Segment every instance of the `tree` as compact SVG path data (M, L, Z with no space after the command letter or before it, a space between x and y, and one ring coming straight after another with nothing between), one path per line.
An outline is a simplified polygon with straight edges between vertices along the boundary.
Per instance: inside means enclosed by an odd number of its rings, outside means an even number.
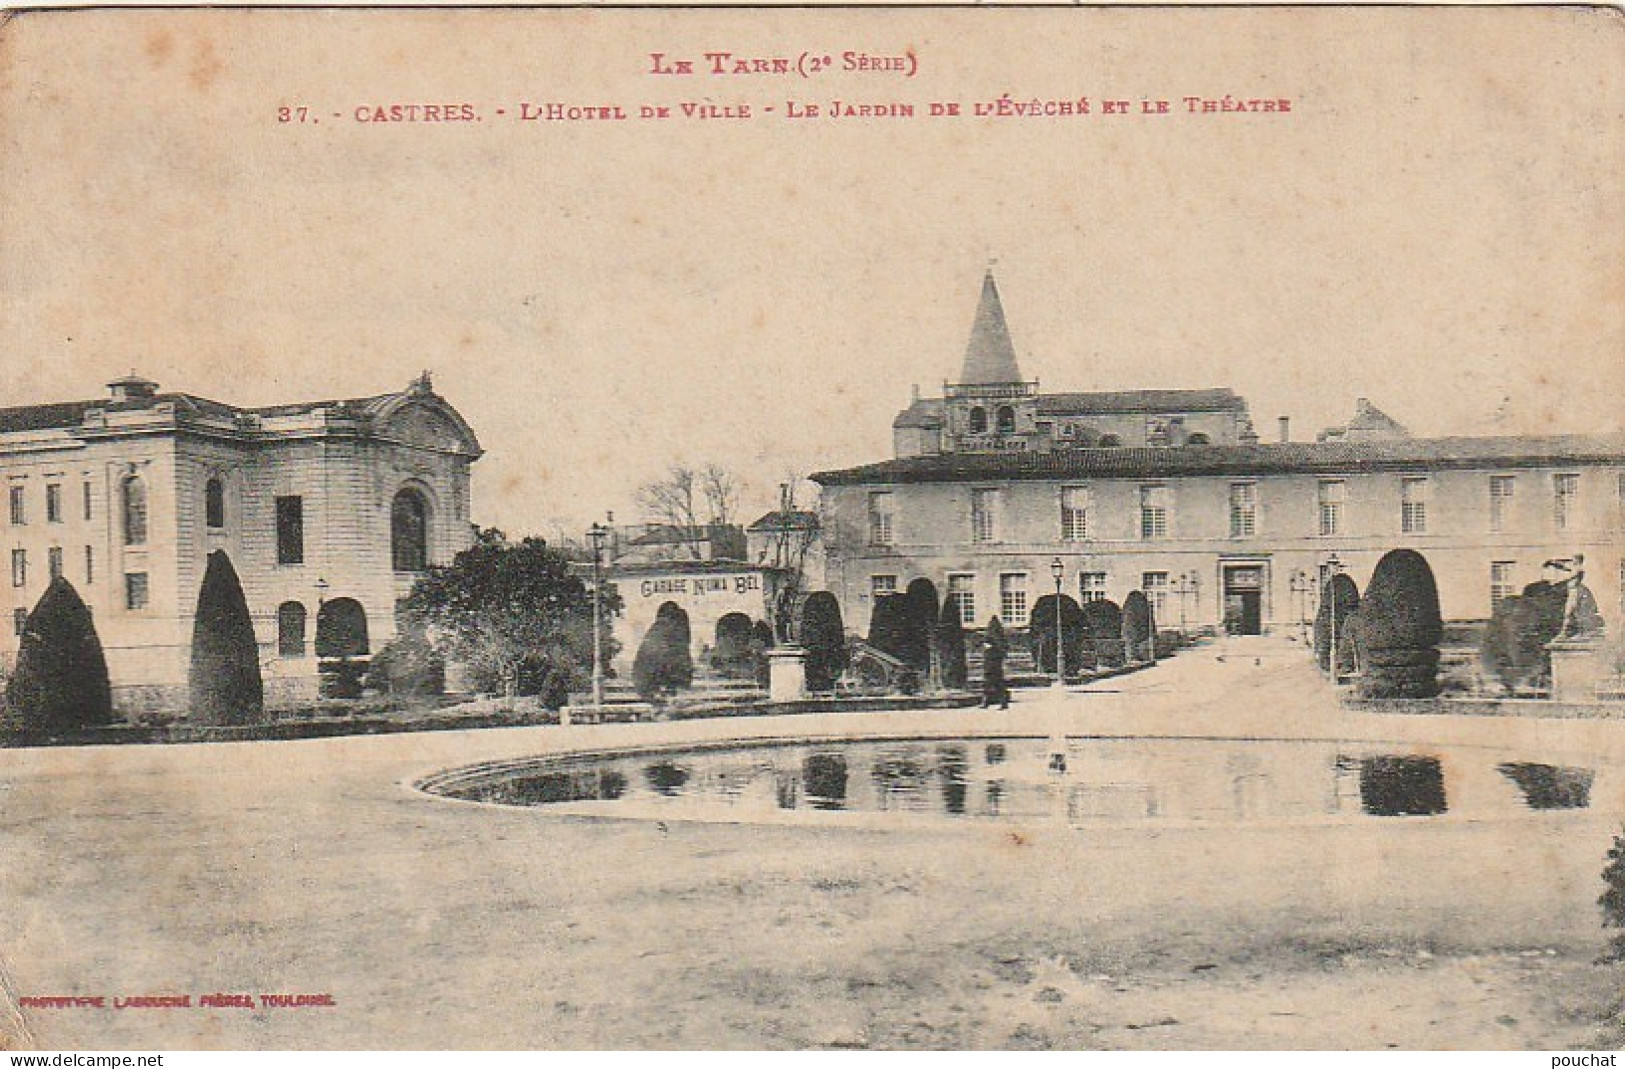
M915 648L917 632L912 623L910 604L905 594L887 594L874 598L867 643L912 667L921 661L921 652Z
M1351 674L1355 668L1355 644L1352 633L1352 622L1360 606L1360 596L1353 578L1343 573L1334 573L1323 586L1319 605L1313 624L1313 638L1316 660L1323 672L1331 670L1332 625L1334 613L1337 626L1338 676Z
M1484 667L1498 677L1503 687L1509 691L1542 686L1549 680L1550 656L1546 645L1557 638L1562 630L1567 598L1567 588L1543 580L1525 586L1520 595L1504 598L1496 605L1482 640L1480 654Z
M940 671L935 670L935 638L940 612L936 588L928 578L919 577L909 582L904 595L907 605L907 626L910 632L907 648L914 658L909 663L922 678L936 685Z
M458 554L451 565L432 567L416 584L400 608L407 625L422 629L445 658L466 663L476 687L512 695L543 686L557 676L566 691L582 689L589 684L592 661L592 595L585 583L572 572L567 558L537 537L513 542L495 528L478 531L474 545ZM611 587L602 592L602 648L606 668L618 648L609 627L622 602Z
M445 685L445 661L419 629L412 628L401 632L373 656L368 667L365 683L369 689L393 696L418 696L443 694Z
M1444 632L1435 579L1425 559L1414 550L1398 549L1385 554L1379 561L1362 600L1354 629L1361 663L1359 694L1366 698L1423 698L1438 695L1438 644Z
M1122 622L1122 636L1126 655L1131 661L1142 662L1154 659L1155 624L1152 608L1148 598L1142 591L1134 590L1126 597L1121 610Z
M693 676L690 629L686 614L675 603L665 602L659 609L636 654L633 667L633 683L639 694L650 701L691 686Z
M800 632L806 651L806 679L808 690L815 692L832 691L846 666L847 654L843 620L837 599L828 590L810 594L803 607Z
M1083 663L1087 666L1118 667L1124 663L1124 653L1122 612L1117 604L1107 599L1098 599L1082 605L1083 625L1086 643L1083 653Z
M709 464L699 469L677 462L671 465L663 477L645 484L638 490L637 499L640 508L651 521L665 524L696 536L703 529L725 529L734 528L739 494L737 478L731 473L717 464ZM685 538L681 544L694 559L703 558L703 550L697 538ZM738 554L725 552L725 556L744 555L740 545Z
M715 630L715 641L710 660L711 668L725 678L736 679L751 679L755 673L754 661L750 646L752 639L752 622L748 616L736 612L726 614L718 619Z
M1034 658L1041 671L1052 674L1056 671L1057 595L1049 594L1041 597L1035 602L1029 617L1029 641ZM1064 637L1064 650L1065 668L1069 674L1074 674L1084 669L1083 656L1084 635L1082 609L1072 598L1063 594L1060 598L1061 633Z
M199 592L193 630L189 676L191 718L205 725L237 725L258 723L263 717L263 682L260 669L259 650L247 602L234 567L223 549L209 553L204 578Z
M66 578L54 578L25 622L14 671L6 689L7 727L29 735L58 736L111 722L113 716L108 668L91 612Z
M805 593L807 561L818 538L818 527L815 519L810 524L797 507L797 491L803 480L801 476L791 473L780 486L780 504L773 536L759 554L757 562L779 570L779 579L773 594L772 618L776 621L777 638L784 641L795 641L800 637L793 633L793 626L797 619L797 609Z
M950 599L943 603L937 634L938 660L941 667L942 685L950 690L962 690L967 686L968 674L966 645L960 607L956 601Z
M1598 900L1604 916L1603 924L1605 928L1625 929L1625 834L1615 835L1607 856L1608 862L1602 874L1605 890ZM1613 936L1610 941L1610 950L1604 959L1611 961L1625 961L1625 931Z

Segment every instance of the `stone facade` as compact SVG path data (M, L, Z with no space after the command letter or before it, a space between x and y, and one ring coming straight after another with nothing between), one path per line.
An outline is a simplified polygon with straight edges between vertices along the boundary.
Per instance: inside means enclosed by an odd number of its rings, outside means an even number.
M240 577L259 638L269 702L292 705L315 696L317 630L343 614L365 618L368 653L393 637L395 604L427 564L447 562L470 543L470 467L482 450L468 425L423 376L405 391L360 399L242 409L182 393L158 393L156 384L132 377L114 382L108 399L0 410L0 471L8 490L7 541L12 565L5 596L13 626L5 629L0 655L8 665L15 656L18 624L59 568L92 609L109 662L118 707L125 712L183 710L194 608L209 552L225 551Z
M1618 628L1625 591L1625 434L1418 439L1362 398L1354 420L1309 442L1292 442L1283 420L1279 442L1259 443L1244 401L1226 389L1044 395L1020 377L1008 338L990 274L975 318L962 379L938 399L915 398L894 423L897 456L889 461L819 475L827 580L850 622L861 628L877 593L899 590L921 575L961 603L966 625L983 625L994 613L1019 628L1038 597L1056 592L1052 569L1059 560L1063 592L1075 599L1123 598L1143 588L1156 607L1160 626L1216 627L1252 632L1298 625L1314 615L1317 592L1332 567L1347 571L1362 590L1382 553L1402 545L1422 552L1435 572L1447 619L1487 619L1494 600L1543 577L1545 561L1585 555L1588 579L1610 623ZM984 409L971 434L970 408Z

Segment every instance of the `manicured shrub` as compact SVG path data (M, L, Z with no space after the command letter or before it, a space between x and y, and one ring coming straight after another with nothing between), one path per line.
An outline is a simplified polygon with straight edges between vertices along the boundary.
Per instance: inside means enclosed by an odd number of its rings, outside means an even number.
M756 620L752 626L751 651L756 682L763 690L770 686L770 667L767 652L775 646L775 638L772 626L764 620Z
M638 693L646 699L669 695L692 685L693 673L689 626L686 613L673 603L667 602L661 606L634 659L633 684Z
M7 687L3 724L8 730L30 735L59 736L107 723L113 719L109 673L91 612L66 578L54 579L26 619L14 671Z
M800 632L806 651L806 684L810 691L819 693L832 691L846 666L847 654L843 621L837 599L829 591L820 591L809 596L803 606Z
M195 613L189 674L191 720L206 725L234 725L258 723L263 719L263 688L258 647L247 602L235 569L225 551L217 550L209 554Z
M1424 698L1438 695L1438 645L1443 629L1435 580L1425 559L1412 549L1392 550L1381 558L1361 602L1354 635L1361 660L1360 695L1367 698Z
M918 651L911 647L915 640L908 599L902 594L876 596L873 604L867 642L872 646L912 666L917 664L920 658Z
M1110 600L1102 599L1089 602L1081 607L1086 644L1083 652L1084 667L1118 667L1124 664L1123 622L1121 608Z
M442 695L445 688L445 662L420 630L407 630L398 634L372 657L365 679L366 688L377 692L400 696Z
M937 628L940 610L936 588L929 579L920 576L909 583L904 596L907 604L907 619L908 639L906 645L908 664L924 679L928 679L931 673L935 632Z
M1132 661L1141 662L1153 660L1155 628L1152 608L1146 594L1136 589L1126 597L1122 609L1122 635L1126 656Z
M1323 585L1319 605L1313 624L1313 640L1316 660L1322 671L1330 671L1332 628L1334 610L1337 625L1339 676L1351 674L1355 667L1356 650L1351 631L1351 624L1360 606L1360 598L1357 586L1351 576L1337 572Z
M1527 585L1520 595L1503 599L1495 608L1480 647L1480 660L1487 673L1495 677L1507 692L1541 687L1550 676L1550 659L1546 646L1561 633L1567 597L1566 588L1543 581Z
M1030 614L1028 634L1031 652L1041 672L1052 674L1056 671L1057 599L1055 594L1041 596L1035 603ZM1084 633L1082 609L1070 596L1060 595L1060 628L1064 643L1065 665L1068 675L1075 675L1084 669L1083 658Z
M968 675L965 634L959 605L951 600L943 602L937 634L938 658L941 668L942 684L946 689L961 690L966 687Z

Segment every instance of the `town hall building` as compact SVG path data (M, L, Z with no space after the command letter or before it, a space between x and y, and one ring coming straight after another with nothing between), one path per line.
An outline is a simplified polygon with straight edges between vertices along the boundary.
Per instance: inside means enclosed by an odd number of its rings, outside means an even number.
M427 373L403 390L364 398L242 408L183 393L159 392L157 384L133 374L113 382L105 398L0 409L0 471L7 493L6 535L9 570L2 600L9 624L0 643L0 666L10 672L27 615L56 575L65 577L90 607L107 659L118 710L183 712L195 607L209 554L224 550L241 581L258 637L268 705L306 702L316 694L318 656L365 658L395 634L395 605L430 564L445 564L471 543L470 470L482 447L463 417L436 392Z
M1057 589L1077 600L1122 599L1138 588L1152 600L1160 626L1256 633L1298 625L1313 616L1318 592L1332 570L1347 572L1363 591L1381 555L1399 546L1420 550L1434 570L1446 619L1483 620L1498 600L1543 577L1547 561L1584 559L1586 577L1610 626L1619 627L1625 580L1625 434L1419 438L1364 398L1349 423L1320 432L1314 441L1293 441L1284 418L1274 441L1261 442L1243 399L1226 388L1047 394L1021 374L992 272L985 276L959 379L936 398L916 397L894 422L894 459L818 475L828 584L853 622L866 620L873 600L924 576L960 608L965 625L983 626L995 614L1008 626L1024 627L1036 598Z

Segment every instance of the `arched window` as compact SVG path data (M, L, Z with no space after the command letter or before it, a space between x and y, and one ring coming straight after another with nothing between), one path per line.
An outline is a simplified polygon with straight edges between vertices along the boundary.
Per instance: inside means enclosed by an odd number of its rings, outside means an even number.
M280 605L277 611L278 641L278 652L280 657L291 658L303 657L305 653L307 613L303 603L290 601Z
M969 433L978 434L987 432L987 414L984 408L978 406L971 409L969 415Z
M391 515L391 532L393 569L398 572L422 572L428 567L428 506L422 494L414 488L400 490L394 498Z
M1098 442L1098 446L1102 448L1115 448L1121 446L1121 440L1119 436L1114 434L1106 434L1101 436Z
M206 526L210 529L223 529L226 525L226 513L224 487L220 478L211 478L206 483L205 498Z
M1205 434L1200 432L1196 432L1189 435L1186 439L1186 444L1193 446L1204 446L1210 444L1210 438Z
M124 479L121 485L121 496L124 544L130 546L143 545L147 542L148 524L147 497L144 482L139 476L131 475Z
M1013 406L1003 405L996 410L996 421L997 431L1002 434L1013 433L1016 428L1016 418Z

